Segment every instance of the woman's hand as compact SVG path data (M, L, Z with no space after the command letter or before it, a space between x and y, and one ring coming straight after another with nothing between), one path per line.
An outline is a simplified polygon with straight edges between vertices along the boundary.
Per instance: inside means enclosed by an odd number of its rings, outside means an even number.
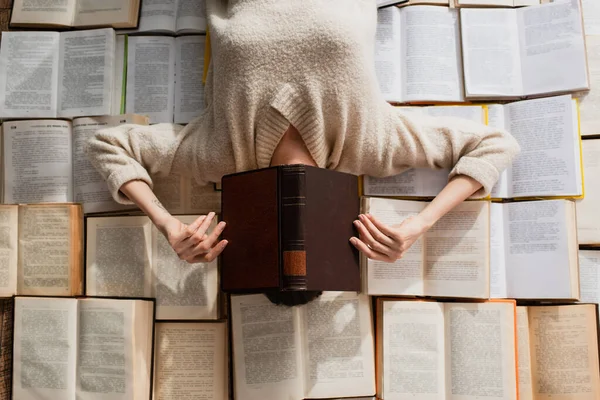
M215 214L212 212L205 216L201 216L189 225L184 224L175 217L171 217L160 226L159 228L181 260L185 260L189 263L212 262L223 251L228 242L225 240L217 241L225 226L225 222L221 221L209 235L207 233Z
M350 240L355 247L369 258L375 260L389 262L394 262L403 256L404 254L430 227L419 215L405 219L400 225L394 227L390 227L380 222L373 216L369 214L360 214L359 219L353 222L359 233L359 238L353 237Z

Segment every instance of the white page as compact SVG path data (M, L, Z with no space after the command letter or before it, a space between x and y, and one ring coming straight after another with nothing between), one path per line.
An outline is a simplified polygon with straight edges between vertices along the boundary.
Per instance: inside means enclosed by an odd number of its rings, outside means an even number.
M505 113L504 106L499 104L488 105L488 126L504 130L507 128L507 123ZM510 166L502 172L497 182L491 190L491 197L495 199L508 197L508 191L511 167Z
M414 6L402 9L402 67L406 72L403 76L403 89L402 93L403 101L464 101L458 12L457 9L432 6Z
M102 0L101 2L97 0L77 0L74 18L74 26L104 26L109 25L117 28L129 24L130 15L133 14L131 9L136 6L136 2L131 0Z
M579 141L575 139L579 133L574 128L577 120L577 116L573 109L571 95L565 95L511 103L505 106L509 121L508 129L522 148L511 166L511 181L509 193L509 197L550 196L577 195L581 193L580 174L580 158L574 156L579 147Z
M92 296L149 297L151 280L150 264L151 256L151 221L146 217L100 217L87 219L86 252L86 294Z
M495 6L514 7L514 0L457 0L457 4L460 6Z
M160 31L166 31L174 34L176 30L176 0L141 0L140 19L137 32Z
M156 297L156 319L218 319L218 296L219 292L218 267L216 259L209 263L198 263L192 264L180 259L164 236L154 226L152 230L153 242L152 256L153 282L153 297ZM186 224L190 224L200 216L180 216L176 218ZM214 221L206 234L210 234L216 225Z
M493 202L490 207L490 298L507 298L506 268L506 233L504 225L504 205Z
M393 263L383 262L369 259L366 261L368 282L366 291L370 295L424 295L423 269L424 239L420 237L401 258ZM406 218L417 215L427 204L422 202L377 198L369 198L370 206L366 211L383 223L391 226L398 225Z
M134 399L134 391L133 354L133 311L132 302L127 300L91 299L81 299L79 303L78 365L76 386L77 400L125 400Z
M491 96L496 97L506 96L511 97L518 96L523 93L523 88L519 49L517 22L515 10L509 9L460 9L462 40L462 49L464 69L466 96L479 97Z
M303 398L302 364L300 346L300 324L296 307L285 307L273 305L263 294L231 296L231 311L234 387L237 398L248 400L278 399L299 400Z
M206 15L206 0L177 0L176 23L176 28L177 34L205 32L207 28Z
M444 187L448 181L449 170L435 170L427 168L414 168L400 174L381 178L368 176L364 176L363 180L364 186L364 194L371 196L390 196L413 197L435 197Z
M586 89L588 85L586 62L585 47L579 0L571 0L564 2L558 2L516 9L519 29L519 41L523 75L524 94L528 95Z
M303 323L303 348L306 355L304 366L305 386L305 397L312 398L369 396L375 394L375 358L370 297L352 292L324 292L319 298L302 307L301 316Z
M505 228L507 232L507 252L506 256L507 284L507 297L517 299L571 299L571 284L569 262L569 253L568 228L566 214L567 201L561 200L547 200L530 202L510 203L504 205Z
M3 128L4 176L4 203L71 202L73 197L72 187L71 132L71 123L67 121L55 120L33 120L31 121L15 121L4 123Z
M2 205L0 208L0 296L5 297L9 297L16 294L17 280L18 246L18 209L16 206Z
M591 90L578 95L578 99L580 103L581 136L600 134L600 35L587 35L586 42L588 66L588 70Z
M377 11L377 16L376 38L375 45L375 70L381 92L386 101L402 102L402 78L403 70L402 65L401 16L400 9L396 7L388 7Z
M423 112L428 115L439 117L452 117L466 119L479 123L485 123L485 114L483 106L475 105L454 106L450 105L451 106L433 106L423 107Z
M125 63L125 43L127 40L127 35L117 35L115 48L114 69L113 78L112 95L111 114L121 114L125 107L123 103L123 92L126 78Z
M600 251L594 250L579 250L579 256L580 292L580 297L579 301L583 303L589 303L600 304Z
M518 380L519 400L534 400L533 393L531 369L531 354L530 349L528 313L527 307L523 306L518 306L516 309L517 323L517 334L518 368Z
M185 36L176 38L175 99L175 108L174 123L186 124L192 121L195 117L199 116L204 109L204 94L203 71L206 36Z
M585 32L588 35L600 35L600 3L596 0L582 0L582 7Z
M576 204L577 214L577 231L579 244L600 244L600 210L598 206L600 203L600 186L596 183L600 175L600 140L582 140L585 185L585 196L583 200L578 200Z
M103 115L111 113L116 37L113 28L106 29L63 32L60 36L58 103L58 117L69 118L86 115Z
M77 356L77 299L41 298L15 298L15 319L13 354L14 365L13 372L13 398L21 400L42 400L75 399L75 380Z
M14 0L14 4L10 23L21 24L60 25L69 26L73 23L75 7L75 0L47 0L43 1L27 0Z
M383 375L383 390L382 397L387 400L400 400L411 398L422 400L445 400L445 364L444 315L443 304L434 302L396 301L383 301L382 325L383 371L377 372Z
M128 38L128 62L126 107L127 113L132 113L149 116L151 123L173 123L175 48L175 38L155 36L137 36Z
M59 59L59 32L4 32L0 47L0 116L4 118L53 118L57 116L57 102Z

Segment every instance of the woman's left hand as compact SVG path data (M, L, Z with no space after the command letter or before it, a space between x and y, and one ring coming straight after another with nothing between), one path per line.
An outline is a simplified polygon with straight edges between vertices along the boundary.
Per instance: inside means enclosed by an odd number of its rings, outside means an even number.
M405 219L400 225L392 227L387 226L379 221L373 216L369 214L361 214L354 224L359 233L359 238L353 237L349 240L358 250L362 252L369 258L375 260L389 262L394 262L402 257L407 250L430 228L419 215Z

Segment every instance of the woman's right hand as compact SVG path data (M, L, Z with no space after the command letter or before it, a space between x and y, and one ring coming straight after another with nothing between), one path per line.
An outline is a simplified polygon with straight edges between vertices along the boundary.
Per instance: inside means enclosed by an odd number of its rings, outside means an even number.
M184 224L176 218L171 216L166 221L162 223L159 229L167 239L170 244L181 260L185 260L189 263L212 262L223 251L228 242L225 240L217 241L225 227L225 222L221 221L210 234L206 234L216 214L212 212L205 216L201 216L189 225Z

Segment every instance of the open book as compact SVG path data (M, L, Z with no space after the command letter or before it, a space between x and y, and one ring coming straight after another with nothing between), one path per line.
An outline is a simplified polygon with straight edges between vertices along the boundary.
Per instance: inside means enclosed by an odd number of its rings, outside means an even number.
M458 11L447 7L427 6L412 6L403 8L391 7L378 10L377 37L375 47L375 68L380 88L386 100L394 102L455 102L464 101Z
M571 0L514 9L484 9L464 8L460 9L462 40L462 48L465 82L465 94L467 98L515 98L589 89L582 18L579 0Z
M128 28L137 26L139 16L140 0L80 0L46 1L14 0L11 22L11 26L16 27L75 27L80 28L87 27L110 26L116 28Z
M21 400L91 399L130 400L146 400L150 399L151 383L153 316L153 302L146 300L84 299L68 299L21 297L15 299L15 321L13 398Z
M504 105L489 105L489 125L508 131L513 135L521 147L521 151L510 166L502 173L491 194L492 198L562 197L579 198L584 195L583 174L577 103L570 95L559 96L516 102Z
M116 36L113 28L93 30L61 32L7 32L2 35L0 51L0 118L70 118L79 116L102 115L114 114L119 112L118 104L113 104L114 77L117 71L122 71L123 65L115 65Z
M231 315L235 398L239 400L252 400L275 399L298 400L306 398L321 398L371 396L375 394L375 373L371 305L369 297L349 292L324 292L321 297L305 305L294 307L273 305L263 294L231 296Z
M372 260L361 254L361 264L366 282L362 285L368 295L387 295L488 298L489 294L490 249L489 222L490 203L483 201L463 202L437 222L424 236L415 242L402 258L393 263ZM363 197L361 207L362 213L369 213L385 224L394 226L400 224L404 219L418 214L429 203L423 202L391 199Z
M178 35L183 34L194 34L206 32L207 25L206 20L206 5L205 1L191 0L173 0L167 1L145 0L141 0L141 7L139 25L137 29L128 31L128 33L159 33L174 34Z
M2 236L0 247L0 296L5 297L15 295L73 296L83 295L83 216L81 206L73 204L39 205L0 205L0 229Z
M399 300L382 298L377 301L377 386L378 398L389 400L419 399L444 400L518 400L517 383L516 326L515 303L511 301L476 303L443 303Z
M3 166L3 203L78 202L83 204L84 212L98 212L125 208L113 200L104 180L89 162L85 150L86 142L97 130L126 123L147 124L147 118L134 115L122 115L88 118L75 118L73 122L61 120L32 120L4 122L2 126Z
M204 87L202 81L202 67L204 63L205 44L206 36L165 37L161 36L134 36L127 39L127 58L126 109L128 113L134 113L149 116L151 123L188 123L202 112L204 108Z
M600 378L598 352L598 332L597 305L589 304L580 304L576 305L544 306L517 307L517 324L519 376L519 400L525 400L595 400L600 398Z
M156 297L156 319L218 319L218 275L217 262L190 264L185 261L180 260L166 239L156 228L148 217L122 216L124 217L96 217L87 219L86 272L86 295L91 296L126 297ZM198 216L180 216L179 219L186 224L193 222Z
M224 400L228 398L229 389L228 356L228 345L227 326L226 322L157 322L155 326L155 336L153 386L153 400L172 400L176 398L189 399L207 399Z
M600 185L597 184L597 180L600 175L600 139L582 141L584 172L585 183L587 183L585 197L576 203L577 215L577 224L578 240L580 245L600 245L600 210L598 206L600 203Z
M491 297L496 298L531 299L564 299L575 300L579 298L579 270L576 219L574 202L566 200L549 200L545 201L518 202L502 204L491 203Z

